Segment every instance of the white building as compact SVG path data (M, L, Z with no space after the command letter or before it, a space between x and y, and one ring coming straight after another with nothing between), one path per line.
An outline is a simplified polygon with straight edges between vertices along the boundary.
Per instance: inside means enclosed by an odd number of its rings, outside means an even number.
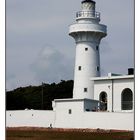
M34 110L16 111L7 111L6 120L6 124L8 127L25 126L50 127L48 126L59 128L91 128L95 129L97 128L106 129L129 130L134 130L134 80L133 69L129 69L129 75L122 75L110 74L106 77L100 77L100 57L99 48L100 40L107 35L107 30L105 25L100 24L100 13L95 11L95 2L91 0L85 0L81 2L82 7L82 11L76 13L76 23L70 26L69 35L75 39L76 45L76 49L75 72L74 80L73 99L57 99L53 101L53 111L38 111Z

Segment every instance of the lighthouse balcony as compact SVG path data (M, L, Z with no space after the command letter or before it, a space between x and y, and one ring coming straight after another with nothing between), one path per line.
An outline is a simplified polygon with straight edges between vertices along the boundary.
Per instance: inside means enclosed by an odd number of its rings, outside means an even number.
M70 25L69 30L69 35L70 35L80 32L93 32L100 33L104 36L106 36L107 32L107 28L106 30L107 27L105 25L99 24L83 24L77 23L79 24L74 24Z
M95 11L79 11L76 13L76 17L77 19L82 18L91 18L98 19L100 22L100 13Z

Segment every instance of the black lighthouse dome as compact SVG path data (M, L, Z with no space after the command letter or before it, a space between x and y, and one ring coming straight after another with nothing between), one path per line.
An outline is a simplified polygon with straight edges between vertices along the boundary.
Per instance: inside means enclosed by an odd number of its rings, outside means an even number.
M82 3L88 2L93 3L95 4L96 2L92 0L83 0Z

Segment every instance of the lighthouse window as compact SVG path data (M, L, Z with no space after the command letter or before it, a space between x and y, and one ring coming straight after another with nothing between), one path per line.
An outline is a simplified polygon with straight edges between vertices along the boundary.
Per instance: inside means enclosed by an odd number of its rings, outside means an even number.
M88 48L85 48L85 51L88 51Z
M68 114L72 114L72 110L70 108L68 111Z
M87 92L88 89L86 88L84 88L84 92Z
M100 70L98 65L97 67L97 71L99 71Z
M78 68L79 72L80 71L82 67L80 65Z
M99 47L100 46L96 46L96 50L98 51Z

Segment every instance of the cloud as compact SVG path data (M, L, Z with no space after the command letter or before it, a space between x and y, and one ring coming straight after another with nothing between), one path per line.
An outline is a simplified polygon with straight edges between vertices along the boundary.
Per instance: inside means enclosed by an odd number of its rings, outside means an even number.
M34 62L34 63L30 65L31 70L35 73L35 78L41 82L50 82L48 83L54 82L58 82L63 79L73 79L73 63L71 59L70 59L65 55L55 48L51 46L46 46L39 52L38 56Z

